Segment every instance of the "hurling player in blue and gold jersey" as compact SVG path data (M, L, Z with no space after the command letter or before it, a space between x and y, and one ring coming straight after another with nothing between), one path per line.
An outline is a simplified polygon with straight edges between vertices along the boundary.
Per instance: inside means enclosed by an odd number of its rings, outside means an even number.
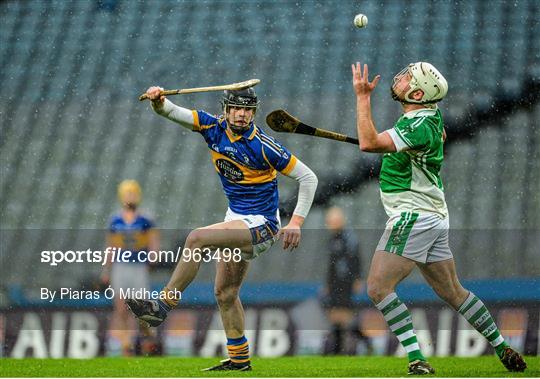
M251 370L249 344L244 335L244 312L238 295L240 287L247 273L250 261L269 249L281 237L285 249L295 249L301 240L301 227L312 203L317 184L317 178L311 170L277 141L254 124L254 118L259 102L253 88L239 91L225 91L222 103L224 115L214 116L203 111L191 110L177 106L161 95L162 87L151 87L146 91L155 112L201 135L209 148L214 167L221 180L229 205L223 222L196 229L190 233L186 241L185 249L206 248L216 249L225 248L240 248L242 258L239 262L220 260L216 262L215 294L226 334L229 358L206 370ZM165 300L127 300L128 305L136 316L155 327L165 320L168 311L177 305L179 299L173 293L184 290L196 276L201 262L184 258L177 266L163 293ZM281 227L278 209L277 171L299 181L298 201L288 226Z
M119 294L121 287L124 291L128 288L134 290L145 289L150 290L149 281L148 264L139 259L140 252L159 251L159 237L153 221L141 214L138 210L139 205L142 199L142 193L139 183L134 180L123 180L118 187L118 197L122 207L121 211L112 217L109 226L107 237L107 246L116 248L119 253L131 253L129 262L108 261L102 273L102 282L110 283L115 292L111 330L115 331L121 344L123 355L133 355L133 347L129 322L129 314ZM141 333L143 337L152 337L153 333L141 325ZM141 344L143 349L148 344ZM129 256L125 255L126 261Z

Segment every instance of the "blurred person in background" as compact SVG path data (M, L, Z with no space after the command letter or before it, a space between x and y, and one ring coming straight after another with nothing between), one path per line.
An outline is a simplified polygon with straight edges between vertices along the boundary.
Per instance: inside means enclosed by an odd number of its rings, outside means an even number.
M110 222L106 243L108 247L117 248L117 253L132 252L130 262L121 262L108 260L101 275L102 282L111 285L115 292L113 303L113 313L111 323L111 330L115 330L120 341L123 356L132 356L137 348L143 354L151 354L156 348L156 340L155 333L142 322L139 326L140 330L136 337L135 344L132 338L132 332L130 325L132 319L124 302L120 297L120 288L135 290L143 289L150 290L149 275L149 266L147 262L141 262L139 252L159 251L159 234L153 221L139 212L139 206L142 200L142 191L138 182L134 180L123 180L118 187L118 196L121 206L121 211L113 216Z
M449 218L440 172L444 158L443 147L446 137L442 115L436 104L447 95L448 84L444 76L431 64L424 61L410 64L394 76L391 88L392 99L401 103L403 113L392 128L378 134L371 113L371 94L380 79L379 74L370 82L368 76L368 65L352 64L352 83L356 97L357 113L357 129L361 151L377 153L384 153L379 178L382 203L389 218L384 232L373 256L367 282L368 295L383 315L390 329L396 336L408 355L408 375L434 374L434 370L422 354L413 325L411 313L395 292L395 287L417 267L438 296L465 318L492 346L503 365L510 371L524 371L527 366L520 354L508 345L484 303L473 293L462 286L457 276L453 254L449 246Z
M326 227L330 233L328 247L330 251L326 284L324 291L323 305L327 310L327 316L332 326L324 347L324 354L333 354L352 353L350 348L346 346L346 341L350 340L349 335L362 336L357 327L353 327L354 309L353 296L361 291L362 287L361 278L361 263L358 238L353 231L346 229L346 218L342 209L338 207L330 207L326 214Z

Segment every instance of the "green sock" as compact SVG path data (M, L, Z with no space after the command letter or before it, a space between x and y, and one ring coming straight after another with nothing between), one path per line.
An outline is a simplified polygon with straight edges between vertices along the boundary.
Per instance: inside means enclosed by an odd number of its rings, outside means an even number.
M495 347L495 350L499 358L502 358L502 355L505 348L509 346L504 340L501 344Z
M457 311L463 315L468 322L472 326L488 340L495 350L498 356L501 357L505 347L509 346L504 340L500 332L491 315L482 301L471 292L469 292L469 296L467 298Z
M419 349L418 350L414 350L410 352L407 353L409 362L412 362L416 360L426 361L425 357L423 355Z
M425 361L425 358L421 352L413 326L411 314L405 305L399 299L395 293L391 293L376 306L382 313L391 330L396 336L406 351L410 362L417 360Z

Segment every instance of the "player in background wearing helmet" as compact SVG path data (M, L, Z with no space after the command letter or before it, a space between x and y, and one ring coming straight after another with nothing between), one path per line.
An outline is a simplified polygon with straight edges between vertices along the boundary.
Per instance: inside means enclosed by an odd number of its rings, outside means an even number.
M403 114L392 128L379 134L375 128L371 113L370 96L380 78L378 74L371 83L368 78L368 65L352 65L353 85L357 100L357 128L361 151L384 153L380 175L381 199L389 218L372 260L367 286L369 295L408 354L409 364L409 374L430 374L435 372L420 351L409 310L400 300L395 292L396 285L409 275L415 266L419 268L427 282L441 298L467 319L469 323L489 341L503 364L510 371L524 371L526 367L522 357L506 343L486 306L474 293L463 288L457 277L454 260L448 242L449 228L448 213L441 179L439 174L443 160L443 146L446 136L441 113L435 104L444 98L448 89L447 81L433 65L425 62L418 62L409 65L394 77L391 89L393 99L402 103Z
M253 88L239 91L225 91L222 99L223 115L214 116L202 111L196 111L177 106L160 94L160 87L151 87L146 91L155 112L203 136L210 151L213 163L221 181L229 206L223 222L193 230L186 239L184 251L207 248L216 249L241 249L241 260L216 260L215 293L227 339L228 359L205 370L251 370L249 345L244 333L244 312L238 294L242 283L247 273L250 261L269 249L281 237L284 249L294 249L300 242L302 225L311 207L317 184L317 178L311 170L277 141L253 123L259 101ZM184 255L162 293L164 300L127 300L128 305L137 317L155 326L163 322L168 312L177 305L179 300L174 291L184 291L195 277L201 262ZM297 205L287 226L281 228L278 207L277 171L298 181L299 188Z
M120 341L123 355L127 356L135 354L132 338L132 329L129 324L130 319L128 311L119 295L120 288L137 290L142 289L150 290L148 264L139 260L138 254L143 251L159 251L159 235L155 228L153 221L139 213L138 208L142 200L142 191L138 182L134 180L123 180L118 187L118 197L122 207L121 212L113 216L110 222L107 238L107 246L114 247L124 252L128 251L132 253L130 262L125 263L116 261L114 263L109 260L104 267L101 277L103 282L112 286L116 295L113 301L113 314L111 322L111 330L116 333ZM154 333L147 327L141 324L140 333L137 337L139 346L143 354L150 354L154 352L156 343Z

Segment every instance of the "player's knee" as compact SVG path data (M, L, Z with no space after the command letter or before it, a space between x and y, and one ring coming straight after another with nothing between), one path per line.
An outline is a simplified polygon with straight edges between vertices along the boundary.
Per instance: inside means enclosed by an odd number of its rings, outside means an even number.
M439 286L434 289L438 296L447 303L455 308L459 307L463 300L467 295L467 291L460 285L455 285L453 286Z
M386 296L392 292L392 290L386 288L375 281L372 281L368 280L367 287L367 292L368 296L372 301L372 302L376 304L381 302Z
M202 247L204 244L204 238L205 232L201 229L193 229L189 234L186 240L186 246L193 247Z
M216 287L214 291L215 298L220 306L224 306L231 305L235 302L238 297L239 289L235 287Z

